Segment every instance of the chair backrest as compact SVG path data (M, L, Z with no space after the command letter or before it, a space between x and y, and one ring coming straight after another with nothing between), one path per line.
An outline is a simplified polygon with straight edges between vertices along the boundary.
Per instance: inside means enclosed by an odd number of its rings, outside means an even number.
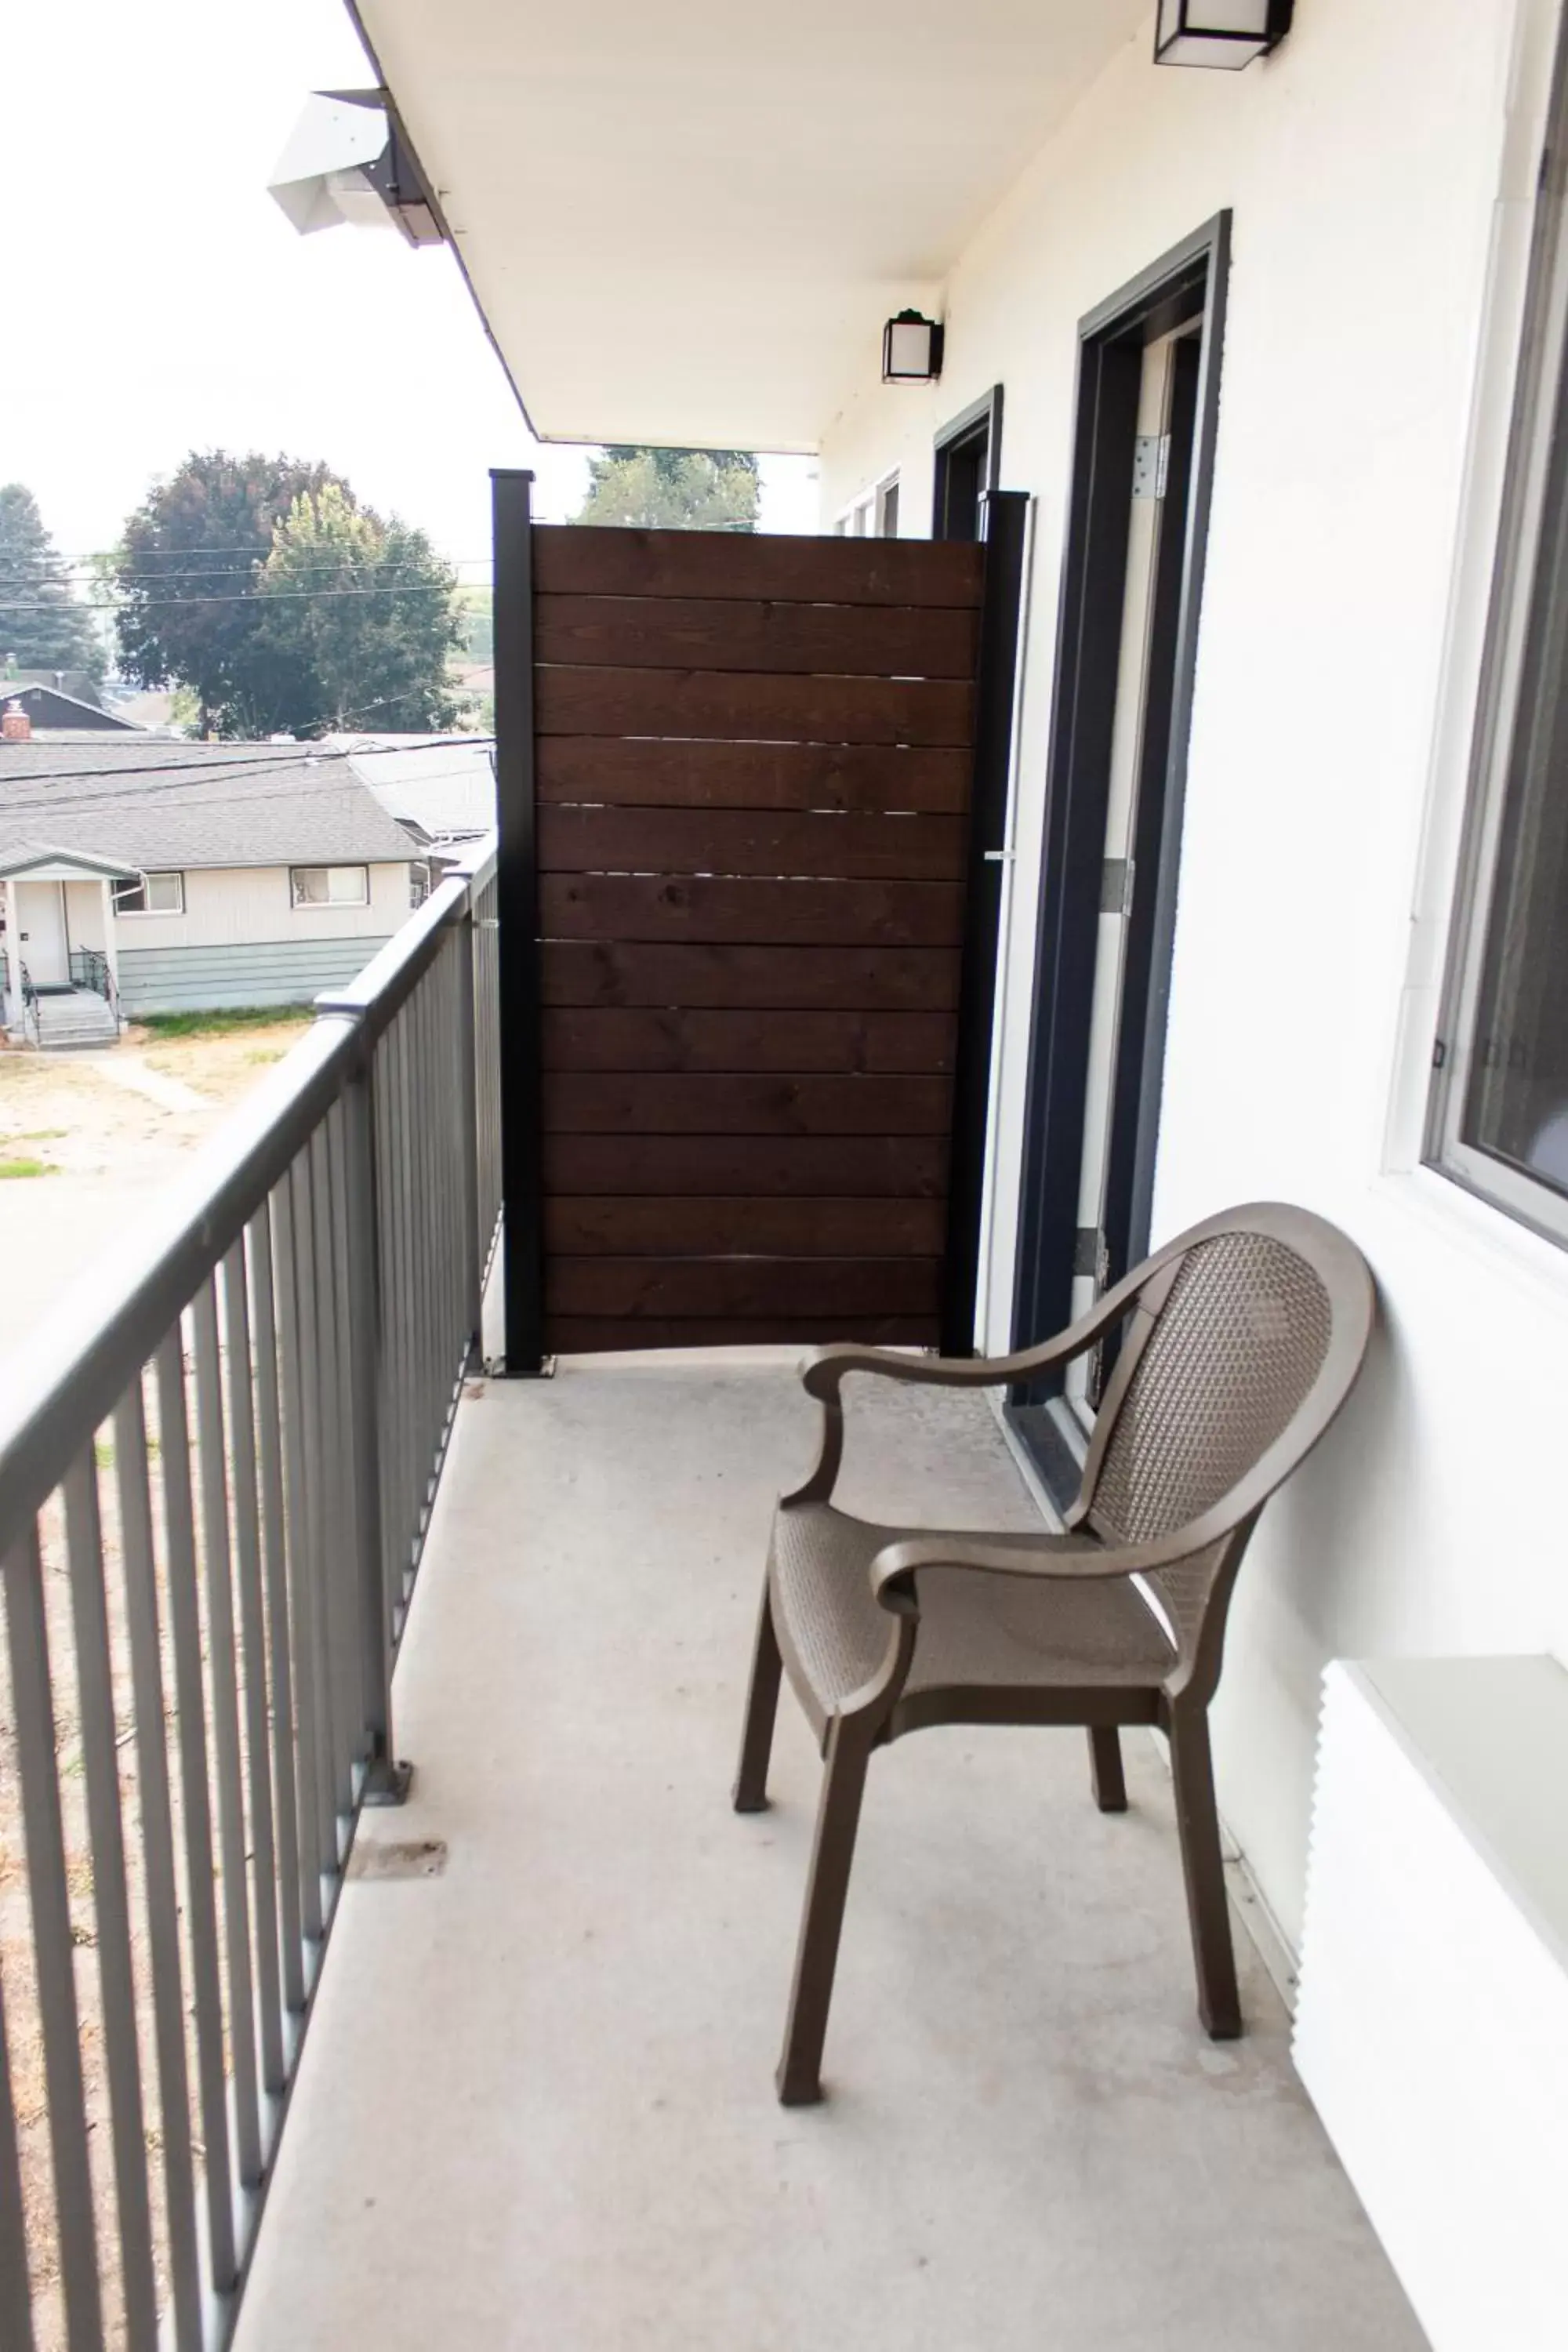
M1310 1212L1262 1203L1208 1221L1159 1253L1135 1282L1139 1300L1106 1392L1074 1517L1112 1541L1141 1544L1208 1520L1216 1538L1250 1520L1324 1432L1357 1375L1371 1329L1375 1297L1365 1261L1345 1236ZM1151 1576L1184 1654L1198 1640L1226 1545L1216 1539L1202 1558Z

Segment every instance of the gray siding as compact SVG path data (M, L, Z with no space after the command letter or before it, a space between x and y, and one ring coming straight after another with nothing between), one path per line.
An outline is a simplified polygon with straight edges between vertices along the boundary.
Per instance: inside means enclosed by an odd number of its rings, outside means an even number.
M119 959L121 998L127 1014L305 1003L319 991L352 980L384 942L381 938L352 937L121 950Z

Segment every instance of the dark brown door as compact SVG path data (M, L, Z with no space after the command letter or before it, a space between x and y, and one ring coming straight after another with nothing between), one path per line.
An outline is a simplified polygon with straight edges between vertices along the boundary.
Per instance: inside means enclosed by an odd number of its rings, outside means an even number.
M528 780L508 774L506 594L497 562L503 845L521 782L531 792L537 1062L537 1235L508 1214L537 1264L541 1352L845 1338L934 1346L942 1336L952 1208L954 1077L962 1055L985 556L977 545L531 527L532 677Z

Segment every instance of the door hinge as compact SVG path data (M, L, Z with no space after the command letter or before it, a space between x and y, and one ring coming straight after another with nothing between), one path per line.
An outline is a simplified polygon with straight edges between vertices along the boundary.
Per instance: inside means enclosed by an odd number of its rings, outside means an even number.
M1132 494L1135 499L1163 499L1166 494L1172 436L1165 435L1139 436L1135 442Z
M1440 1071L1446 1066L1447 1059L1447 1048L1446 1041L1440 1037L1435 1040L1432 1059L1432 1068Z

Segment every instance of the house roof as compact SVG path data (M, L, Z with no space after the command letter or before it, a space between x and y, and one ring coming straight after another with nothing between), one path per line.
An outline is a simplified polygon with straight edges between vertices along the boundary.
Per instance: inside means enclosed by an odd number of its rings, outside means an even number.
M385 812L431 843L477 839L496 824L496 779L489 741L422 743L419 738L362 735L331 738Z
M115 716L95 700L87 700L47 681L22 678L0 679L0 708L16 703L32 719L46 724L64 723L110 735L142 732L136 722Z
M25 879L40 868L69 867L88 879L132 879L141 870L122 860L97 857L80 849L65 849L53 843L39 841L15 845L0 855L0 878Z
M38 849L128 864L139 869L265 866L288 863L405 863L416 852L413 838L384 811L342 755L310 745L155 743L144 738L50 743L0 743L0 863Z
M107 711L108 708L89 675L85 671L68 668L20 668L0 678L0 697L7 697L27 687L40 687L58 691L93 709Z

